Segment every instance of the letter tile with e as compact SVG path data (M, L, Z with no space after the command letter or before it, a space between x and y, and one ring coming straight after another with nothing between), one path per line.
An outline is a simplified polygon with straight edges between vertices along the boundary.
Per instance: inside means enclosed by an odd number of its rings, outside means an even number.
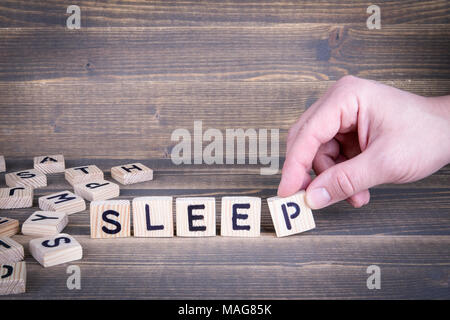
M247 237L256 237L260 236L261 214L261 198L255 197L223 197L221 203L221 235L224 236Z
M216 212L215 197L194 197L190 198L176 198L176 235L182 237L208 237L216 235Z

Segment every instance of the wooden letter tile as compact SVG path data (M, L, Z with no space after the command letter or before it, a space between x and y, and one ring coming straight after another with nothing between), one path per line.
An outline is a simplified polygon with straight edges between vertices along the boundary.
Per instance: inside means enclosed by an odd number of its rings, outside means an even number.
M148 181L153 179L153 170L140 163L134 163L113 167L111 169L111 174L113 178L122 184L126 185L141 182Z
M174 234L173 229L173 198L168 196L166 197L142 197L134 198L132 202L133 210L133 228L135 237L173 237Z
M5 264L18 262L24 260L24 249L22 245L12 239L8 237L0 237L0 264Z
M46 156L42 156L34 157L34 169L35 169L45 174L56 173L64 172L65 171L65 167L64 156L62 155L50 155Z
M34 239L29 242L29 249L32 255L42 266L47 267L53 266L80 259L82 258L82 247L75 238L67 234L62 233L57 235Z
M83 198L69 191L62 191L60 192L40 197L39 198L39 208L44 211L52 211L63 212L69 215L78 212L82 211L86 209L86 204Z
M89 165L87 166L83 166L71 168L65 170L65 179L73 186L80 183L86 182L93 182L100 181L104 180L104 175L102 171L98 167L94 165Z
M0 188L0 209L24 208L32 207L33 203L33 188L29 187L16 187L12 188Z
M0 172L4 172L6 171L6 167L5 160L3 155L0 155Z
M36 211L23 223L22 228L22 234L32 236L36 236L41 237L55 235L61 233L68 223L68 218L67 214L63 212L45 211Z
M305 191L301 191L291 196L283 198L277 197L268 198L267 200L277 236L280 237L301 233L315 228L315 224L311 210L305 203Z
M37 170L33 169L30 169L11 173L7 173L5 176L6 184L10 187L29 186L33 188L38 188L47 186L47 179L46 175Z
M256 237L260 236L261 214L261 199L257 197L223 197L221 205L221 235L224 236L249 237Z
M93 201L90 205L90 218L91 238L105 238L130 237L130 201L126 200L107 200L105 201Z
M216 215L215 198L211 197L200 197L196 198L176 198L176 232L177 236L192 237L199 237L216 236Z
M9 237L16 234L20 231L19 226L19 221L15 219L12 219L4 217L0 217L0 236L2 236Z
M15 263L0 265L0 295L17 294L24 293L26 289L26 263L23 261Z
M119 185L105 180L101 180L101 181L82 183L74 185L74 190L76 194L80 196L89 201L94 201L111 199L119 196L120 192Z

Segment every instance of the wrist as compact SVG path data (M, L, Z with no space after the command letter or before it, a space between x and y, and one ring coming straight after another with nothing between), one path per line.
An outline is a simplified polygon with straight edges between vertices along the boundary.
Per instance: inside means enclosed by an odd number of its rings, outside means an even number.
M442 140L442 151L443 151L446 163L444 164L450 164L450 95L446 95L448 96L434 97L427 98L430 111L438 118L438 123L442 123L440 137L436 137L437 139Z

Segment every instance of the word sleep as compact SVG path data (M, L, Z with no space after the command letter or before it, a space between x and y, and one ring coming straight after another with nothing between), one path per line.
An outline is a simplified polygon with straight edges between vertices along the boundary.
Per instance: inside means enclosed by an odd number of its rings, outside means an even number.
M86 201L90 201L89 209L90 221L90 235L92 239L134 237L184 237L216 237L216 199L212 197L179 197L174 201L172 196L159 196L137 197L131 200L116 199L120 194L120 184L124 185L144 182L153 180L153 170L140 163L134 163L115 166L110 169L111 176L117 183L105 180L103 171L94 165L83 166L66 169L63 155L52 155L34 158L34 168L5 174L5 181L9 188L0 188L0 209L28 208L33 206L34 190L40 188L47 187L47 174L63 173L67 182L72 186L73 190L64 190L38 197L39 210L32 213L20 227L19 220L7 217L0 217L0 295L26 292L26 265L24 261L24 247L10 237L20 232L25 235L32 237L28 246L30 253L44 268L82 259L84 249L75 237L63 232L69 222L69 216L87 210ZM222 197L220 204L220 235L232 237L260 237L262 200L258 197L237 196L235 197ZM277 236L282 237L300 233L316 228L310 208L305 203L305 192L301 191L291 196L284 198L274 197L268 198L267 202ZM6 171L4 157L0 155L0 171Z

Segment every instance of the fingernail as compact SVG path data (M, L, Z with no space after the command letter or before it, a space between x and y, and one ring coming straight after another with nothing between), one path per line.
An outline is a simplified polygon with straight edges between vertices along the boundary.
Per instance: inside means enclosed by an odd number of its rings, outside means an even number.
M330 202L331 198L328 192L325 188L317 188L307 192L306 196L306 200L309 206L314 209L319 209L326 206L329 202Z

